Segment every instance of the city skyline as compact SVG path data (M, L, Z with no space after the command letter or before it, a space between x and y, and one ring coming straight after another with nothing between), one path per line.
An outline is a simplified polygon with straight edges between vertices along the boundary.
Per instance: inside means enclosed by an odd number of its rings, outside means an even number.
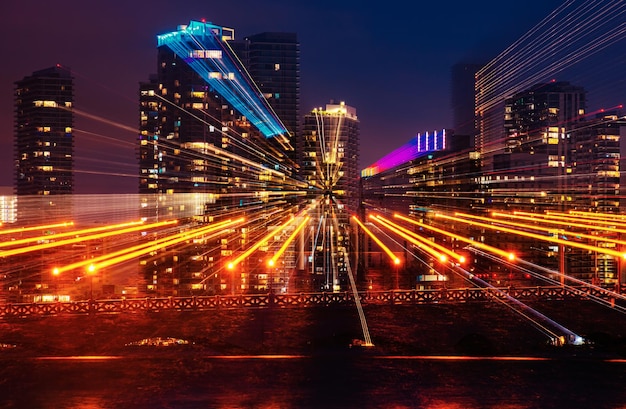
M455 7L423 6L427 8L377 10L368 8L353 9L349 4L326 9L322 6L295 6L278 2L266 6L261 15L247 16L233 10L237 5L207 9L190 2L187 9L170 9L165 5L154 7L154 20L112 2L98 12L99 18L74 19L66 24L61 20L40 18L53 16L55 11L35 2L28 10L23 5L12 5L6 15L5 36L28 18L33 22L29 29L45 32L38 37L38 53L27 53L33 43L26 42L4 43L5 55L17 55L19 64L4 64L2 74L0 116L3 120L0 186L13 185L12 149L13 131L13 82L33 71L60 63L71 69L76 81L76 180L77 193L135 192L137 163L135 155L138 108L137 83L155 71L154 56L157 35L171 30L192 18L204 18L208 21L234 28L236 38L268 31L296 32L302 51L302 93L301 116L330 99L342 100L359 110L362 132L361 166L365 167L415 136L420 131L452 126L449 87L451 66L458 61L491 58L505 45L533 26L559 2L542 3L519 14L508 10L508 17L519 19L515 24L505 24L494 14L487 18L498 23L493 25L463 26L464 21L471 22L496 11L489 3L475 6L453 1ZM86 6L67 1L67 8L80 15ZM333 33L331 41L319 41L315 37L326 32ZM307 21L321 21L315 17L324 17L327 25L302 24ZM269 22L261 17L266 13L279 16ZM112 122L92 121L93 115ZM113 30L105 24L113 20L117 21ZM422 30L410 29L416 20ZM497 11L506 15L507 9L499 6ZM428 103L416 95L428 95ZM98 152L98 160L88 159ZM371 57L371 49L376 51L377 57ZM109 77L110 71L121 74Z

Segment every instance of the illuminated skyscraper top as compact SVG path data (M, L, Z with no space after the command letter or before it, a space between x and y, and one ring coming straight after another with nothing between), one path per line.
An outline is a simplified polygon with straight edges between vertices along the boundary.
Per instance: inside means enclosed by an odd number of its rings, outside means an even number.
M179 26L179 30L158 36L158 47L167 46L197 73L238 111L243 115L266 137L278 137L286 141L287 129L278 117L231 48L227 41L234 39L234 30L205 22L192 21L186 26Z

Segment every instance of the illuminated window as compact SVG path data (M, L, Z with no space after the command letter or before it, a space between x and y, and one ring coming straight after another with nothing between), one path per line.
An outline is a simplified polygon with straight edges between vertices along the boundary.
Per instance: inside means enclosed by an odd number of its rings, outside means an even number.
M277 62L274 66L274 70L277 71L281 70L280 69L280 64L278 63Z

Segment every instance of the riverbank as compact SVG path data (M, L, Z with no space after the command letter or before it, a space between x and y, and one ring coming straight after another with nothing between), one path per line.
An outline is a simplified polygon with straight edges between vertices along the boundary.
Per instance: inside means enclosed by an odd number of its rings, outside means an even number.
M355 307L336 307L216 309L205 311L185 311L139 312L123 314L55 315L0 320L0 343L11 347L0 349L0 357L89 356L105 356L149 353L158 347L127 345L145 339L161 337L185 340L187 344L174 346L178 353L189 353L205 355L299 355L314 356L328 354L355 353L354 340L364 340L363 330ZM365 306L364 312L374 348L366 348L365 353L379 355L443 356L453 355L488 356L541 356L559 354L580 356L592 353L616 357L626 357L626 314L583 300L537 302L534 307L563 326L586 338L593 344L578 348L556 348L548 345L549 337L545 332L503 304L482 302L451 304Z

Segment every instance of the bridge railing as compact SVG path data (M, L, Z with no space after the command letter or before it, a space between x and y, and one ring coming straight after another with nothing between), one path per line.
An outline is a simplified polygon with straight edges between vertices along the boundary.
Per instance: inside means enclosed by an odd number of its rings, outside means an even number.
M336 306L352 306L355 302L353 292L317 293L267 294L253 294L177 297L91 300L67 302L39 303L14 303L0 304L0 318L63 314L93 314L155 311L185 311L206 310L220 308L226 309L239 308L290 308ZM507 295L521 301L529 301L598 298L608 300L612 297L606 291L585 287L576 288L555 286L549 287L502 288L501 289L485 288L438 289L424 290L400 290L368 292L359 293L360 302L364 305L383 305L486 302L496 299L505 301Z

